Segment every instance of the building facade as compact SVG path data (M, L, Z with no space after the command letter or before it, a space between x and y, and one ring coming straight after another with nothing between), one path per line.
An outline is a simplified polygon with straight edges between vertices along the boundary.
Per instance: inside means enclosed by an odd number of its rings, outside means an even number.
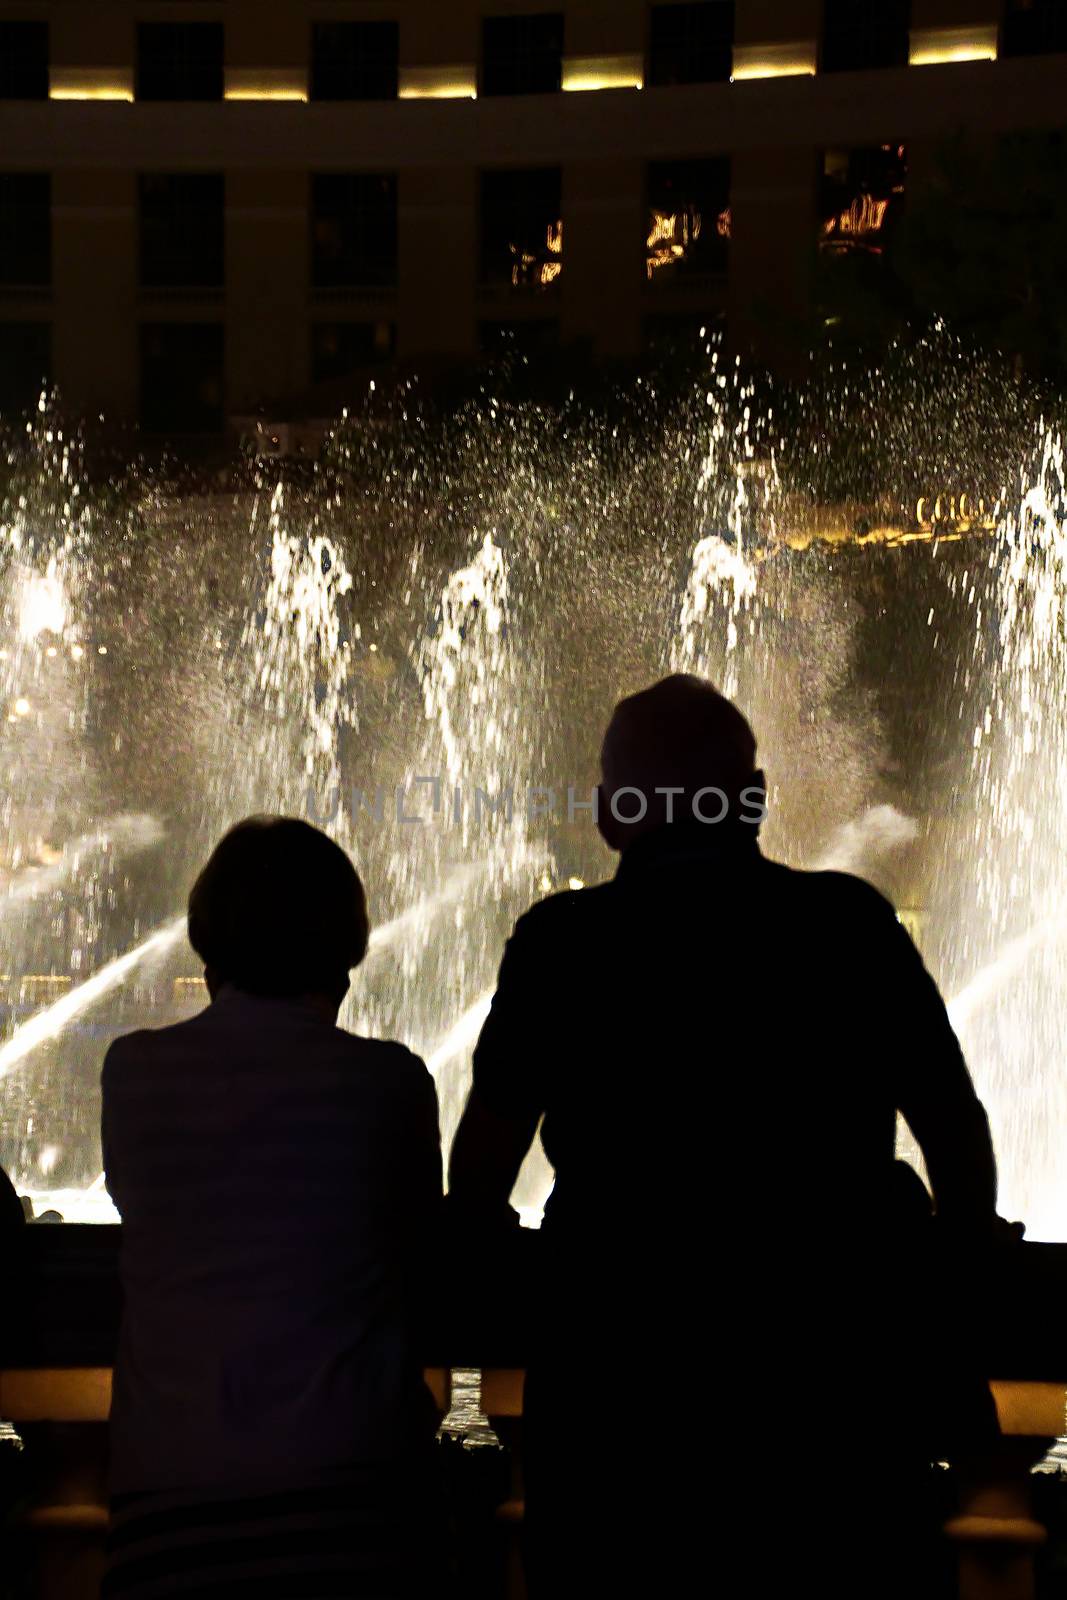
M506 347L576 346L596 357L634 358L663 332L720 319L738 349L776 312L803 311L814 251L871 250L922 163L959 127L1003 132L1067 122L1067 2L1060 0L344 0L0 0L0 412L23 405L47 377L73 408L162 432L218 431L236 413L317 411L382 363L468 361Z

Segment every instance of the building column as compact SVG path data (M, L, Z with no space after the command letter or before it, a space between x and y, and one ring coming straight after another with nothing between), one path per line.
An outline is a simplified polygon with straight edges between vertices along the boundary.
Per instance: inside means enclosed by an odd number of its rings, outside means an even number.
M299 171L231 170L226 177L226 257L227 413L238 414L276 406L307 388L309 380L308 174Z
M398 354L403 358L441 355L471 357L476 351L475 304L478 267L478 220L477 173L471 168L422 168L401 170L398 187L399 241Z
M631 161L605 162L570 162L564 169L563 196L564 236L564 269L562 281L561 330L563 342L586 341L595 355L628 358L638 355L641 346L644 174L643 163Z
M732 162L731 203L732 228L729 300L729 342L734 349L752 351L781 365L797 352L797 332L806 349L812 263L816 246L816 150L802 147L791 149L756 149L737 151Z

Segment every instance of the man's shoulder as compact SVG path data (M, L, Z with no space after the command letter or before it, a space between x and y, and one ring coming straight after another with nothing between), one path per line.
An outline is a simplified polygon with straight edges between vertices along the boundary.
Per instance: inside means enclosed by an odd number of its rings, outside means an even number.
M795 868L764 858L762 869L772 890L808 908L813 912L885 922L889 919L896 922L896 912L890 901L868 881L852 874L836 870L815 870Z
M598 884L558 891L536 902L517 919L512 936L520 940L552 938L564 934L569 930L585 926L587 922L607 913L618 888L612 879Z
M348 1057L352 1062L373 1071L388 1075L394 1082L417 1086L431 1078L426 1063L402 1041L372 1038L337 1026L333 1034L334 1045L340 1055Z

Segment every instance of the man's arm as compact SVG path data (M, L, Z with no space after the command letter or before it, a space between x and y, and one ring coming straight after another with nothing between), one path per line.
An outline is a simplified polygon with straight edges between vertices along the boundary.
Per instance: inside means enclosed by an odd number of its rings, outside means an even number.
M992 1231L996 1220L997 1179L995 1158L986 1113L976 1094L944 1002L911 939L886 906L884 979L886 988L883 1047L896 1090L898 1108L914 1134L925 1160L938 1218L958 1231L982 1234Z
M475 1085L471 1091L452 1146L449 1164L449 1194L451 1202L465 1211L484 1215L501 1212L507 1205L537 1128L538 1115L514 1116L503 1115L489 1107Z
M533 1140L544 1106L544 1076L548 1065L547 1044L541 1025L545 1012L545 975L536 928L531 928L529 914L518 923L506 947L493 1001L473 1056L473 1086L452 1146L449 1167L449 1195L451 1205L483 1217L504 1214L523 1162Z
M417 1233L421 1233L427 1225L436 1222L443 1196L442 1165L438 1099L434 1080L420 1058L411 1056L408 1063L413 1067L413 1112L409 1146L411 1166L410 1198Z

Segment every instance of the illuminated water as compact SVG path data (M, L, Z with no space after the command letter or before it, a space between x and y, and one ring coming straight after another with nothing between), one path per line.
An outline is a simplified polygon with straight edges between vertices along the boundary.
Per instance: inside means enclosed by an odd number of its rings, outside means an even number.
M614 699L673 666L708 672L738 697L756 726L773 789L767 848L799 863L864 872L896 900L944 988L991 1115L1001 1163L1003 1208L1041 1238L1067 1238L1067 1079L1057 1055L1066 1003L1067 831L1062 800L1067 752L1065 467L1057 430L961 363L952 379L841 373L831 391L785 409L711 357L693 394L665 405L647 380L608 414L505 403L488 392L445 424L425 420L414 393L341 424L314 470L267 468L222 487L177 489L144 472L101 485L47 412L11 444L0 521L0 926L4 1035L0 1043L0 1158L22 1188L71 1217L106 1215L97 1132L99 1063L114 1033L187 1015L204 1000L179 917L193 872L225 825L253 810L282 809L318 817L352 850L368 883L377 931L348 1005L350 1023L403 1037L426 1057L438 1081L446 1140L462 1103L468 1063L510 922L538 893L611 870L586 811L599 731ZM545 1196L546 1172L531 1159L518 1196L533 1214ZM619 1209L631 1190L626 1152L619 1151Z

